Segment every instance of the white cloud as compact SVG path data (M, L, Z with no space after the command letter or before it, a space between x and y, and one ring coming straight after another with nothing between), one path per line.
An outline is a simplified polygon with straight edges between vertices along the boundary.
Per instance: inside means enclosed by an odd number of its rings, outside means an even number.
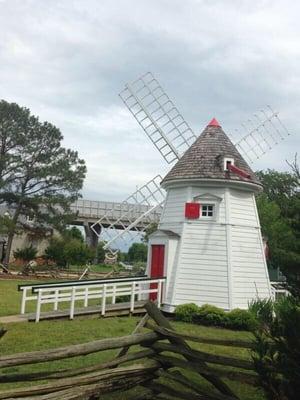
M117 96L126 81L130 81L148 70L152 70L198 134L213 115L218 118L229 134L252 114L268 104L281 111L281 116L293 134L288 140L254 165L258 168L287 169L285 159L291 159L299 147L299 134L300 122L298 117L300 73L300 29L298 21L300 4L290 1L228 1L168 0L84 1L56 0L45 2L34 0L1 0L0 29L0 89L1 97L31 108L32 112L60 127L64 135L64 144L77 150L87 163L88 173L83 195L94 199L117 200L124 198L139 185L159 173L164 174L169 168L160 156Z

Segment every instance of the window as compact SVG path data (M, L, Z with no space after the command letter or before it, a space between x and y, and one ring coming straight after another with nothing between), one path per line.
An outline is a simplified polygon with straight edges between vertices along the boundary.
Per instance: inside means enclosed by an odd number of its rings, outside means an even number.
M201 216L204 217L213 217L214 215L214 205L208 204L203 204L201 210Z

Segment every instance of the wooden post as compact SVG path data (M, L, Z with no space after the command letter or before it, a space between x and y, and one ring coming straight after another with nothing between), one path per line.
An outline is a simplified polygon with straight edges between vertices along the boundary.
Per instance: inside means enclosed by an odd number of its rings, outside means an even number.
M101 313L102 317L103 316L105 315L106 303L106 298L107 284L105 284L103 285L102 296Z
M88 305L88 301L89 289L90 288L86 287L84 293L84 307L86 308Z
M116 284L113 284L113 289L112 300L112 304L115 304L116 302Z
M132 313L134 310L135 294L135 286L136 282L132 282L132 288L130 303L130 312Z
M75 300L76 287L74 285L72 288L71 294L70 311L70 319L72 320L74 318L74 314Z
M42 293L42 289L38 289L37 303L36 312L36 317L35 322L38 323L40 319L41 302Z
M58 309L58 297L59 289L56 289L54 293L55 293L54 306L54 311L57 311Z
M27 291L30 289L32 289L32 287L23 287L22 294L21 310L21 314L25 314L26 303L27 297Z
M161 296L162 282L160 279L158 283L157 294L157 305L159 309L161 305Z

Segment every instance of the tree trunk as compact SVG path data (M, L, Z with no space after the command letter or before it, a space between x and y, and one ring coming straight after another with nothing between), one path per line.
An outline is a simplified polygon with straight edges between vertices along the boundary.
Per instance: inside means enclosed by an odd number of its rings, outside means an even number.
M11 250L14 237L16 228L16 225L19 217L22 204L21 201L18 205L16 210L12 219L12 223L9 230L7 243L5 256L4 261L3 263L6 269L8 269Z

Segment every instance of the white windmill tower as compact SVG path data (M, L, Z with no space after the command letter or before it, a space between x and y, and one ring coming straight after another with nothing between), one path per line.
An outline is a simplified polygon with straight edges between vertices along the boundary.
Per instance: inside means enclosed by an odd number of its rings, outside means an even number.
M121 237L135 229L142 220L147 227L147 218L159 210L165 202L159 226L159 231L153 234L149 242L148 275L167 275L167 283L165 287L165 310L172 311L177 304L193 301L199 304L210 303L229 309L236 307L246 307L249 299L257 296L270 297L270 286L264 257L258 218L253 194L261 188L253 173L241 154L251 163L265 153L285 137L288 133L276 114L269 107L269 115L263 111L255 117L258 122L255 127L251 120L252 127L243 138L234 145L224 133L216 120L213 120L198 139L151 73L147 73L132 83L126 85L120 96L149 138L168 163L177 162L171 171L162 181L162 186L167 192L167 201L159 184L161 177L157 176L126 199L123 203L119 221L110 224L106 216L93 225L96 233L109 226L110 238L107 244L108 249ZM123 231L119 230L121 221L128 220L123 226Z

